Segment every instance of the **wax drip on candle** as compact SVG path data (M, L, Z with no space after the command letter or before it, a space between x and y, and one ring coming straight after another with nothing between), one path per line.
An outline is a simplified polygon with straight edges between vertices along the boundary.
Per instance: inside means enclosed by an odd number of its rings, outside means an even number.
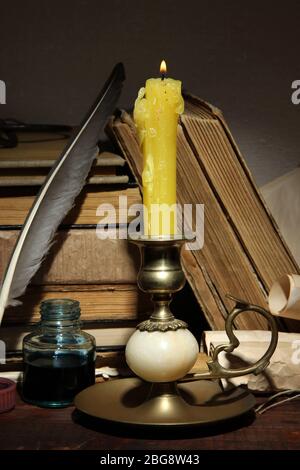
M163 81L164 80L166 76L167 68L165 60L162 60L161 64L160 65L161 80Z

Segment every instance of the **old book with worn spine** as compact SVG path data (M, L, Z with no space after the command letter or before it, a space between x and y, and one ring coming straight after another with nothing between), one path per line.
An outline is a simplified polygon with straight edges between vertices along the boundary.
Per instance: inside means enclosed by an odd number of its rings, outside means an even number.
M10 307L6 309L3 319L3 326L12 325L31 324L40 321L40 302L44 300L60 298L68 298L80 301L81 311L81 320L87 323L92 321L117 323L121 321L131 321L135 324L144 319L146 314L150 309L150 300L146 295L140 292L136 285L111 285L107 284L89 285L61 285L55 285L41 286L36 285L29 287L25 295L20 298L22 305L14 307Z
M56 234L56 240L43 264L31 282L32 285L85 285L136 284L136 278L140 260L137 247L126 240L116 239L110 239L102 240L97 237L95 229L84 228L63 229ZM20 230L0 230L0 278L2 278L3 272L7 264Z
M74 225L96 225L102 222L99 213L97 216L97 210L101 204L111 204L115 209L116 221L118 224L119 219L126 215L126 209L119 211L119 196L127 196L128 207L133 204L141 204L141 196L138 188L124 185L105 186L99 185L88 187L83 190L76 200L74 207L65 218L62 224L67 226ZM13 226L19 226L23 224L31 206L32 206L37 190L29 187L21 188L0 188L0 226L8 227ZM107 223L114 223L115 220L107 218Z
M177 197L180 204L205 204L205 239L203 249L194 251L183 250L183 265L187 278L202 309L212 329L223 329L225 318L233 306L233 302L225 294L230 294L236 297L267 308L266 298L272 283L283 274L289 272L299 273L299 268L289 251L266 207L220 111L196 97L187 94L185 98L185 111L178 126L177 183ZM134 125L130 115L123 112L120 117L112 118L107 129L110 136L115 140L139 182L141 189L142 156ZM238 329L267 329L266 321L260 316L252 313L242 315L235 320ZM284 329L296 329L300 327L295 321L279 325Z
M68 132L64 133L28 132L26 131L17 133L18 139L18 146L11 148L0 148L0 187L16 187L41 186L43 183L50 168L54 165L55 161L63 150L70 136ZM98 156L93 165L89 176L87 180L87 184L126 184L129 180L124 159L118 155L103 150Z

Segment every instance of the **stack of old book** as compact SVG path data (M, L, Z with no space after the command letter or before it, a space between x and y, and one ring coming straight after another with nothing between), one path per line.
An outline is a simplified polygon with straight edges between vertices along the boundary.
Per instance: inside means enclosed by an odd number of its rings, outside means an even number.
M103 219L96 211L101 204L111 204L116 210L116 220L106 219L107 230L111 224L118 224L119 214L119 196L126 196L128 205L141 203L140 190L135 183L131 184L124 158L110 152L101 152L98 157L92 170L86 187L58 231L55 242L41 268L31 283L25 295L21 299L22 305L6 310L0 333L0 339L5 340L8 350L20 350L23 335L39 320L39 305L42 300L53 298L71 298L80 301L82 312L81 316L85 329L92 330L100 347L111 349L124 345L140 317L145 311L148 305L137 288L136 279L139 257L137 250L124 239L110 239L102 240L97 237L96 229ZM20 230L37 192L47 173L62 149L65 142L52 135L22 135L23 142L14 149L0 149L0 279L6 266Z

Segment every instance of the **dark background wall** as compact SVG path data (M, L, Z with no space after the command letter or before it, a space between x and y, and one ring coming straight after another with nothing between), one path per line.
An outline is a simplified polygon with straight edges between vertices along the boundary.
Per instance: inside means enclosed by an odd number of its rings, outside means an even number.
M139 88L147 77L156 76L161 58L168 60L169 76L183 80L184 87L222 109L234 135L258 183L262 184L298 165L300 161L300 107L291 103L291 82L300 78L300 65L298 48L300 36L300 2L295 0L280 2L266 1L176 0L152 1L132 0L88 0L14 1L6 2L0 0L0 78L7 84L7 103L0 106L0 118L12 117L31 122L78 124L116 61L124 61L127 72L127 80L121 102L122 106L131 106Z

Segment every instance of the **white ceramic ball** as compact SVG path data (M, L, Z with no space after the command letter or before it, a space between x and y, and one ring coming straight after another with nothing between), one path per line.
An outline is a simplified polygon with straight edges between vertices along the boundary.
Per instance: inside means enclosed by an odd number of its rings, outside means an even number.
M196 361L199 350L198 344L195 338L189 330L185 329L179 329L175 331L159 332L160 331L149 332L136 330L129 339L126 349L126 359L127 363L134 373L143 379L150 382L166 382L178 380L187 374Z

